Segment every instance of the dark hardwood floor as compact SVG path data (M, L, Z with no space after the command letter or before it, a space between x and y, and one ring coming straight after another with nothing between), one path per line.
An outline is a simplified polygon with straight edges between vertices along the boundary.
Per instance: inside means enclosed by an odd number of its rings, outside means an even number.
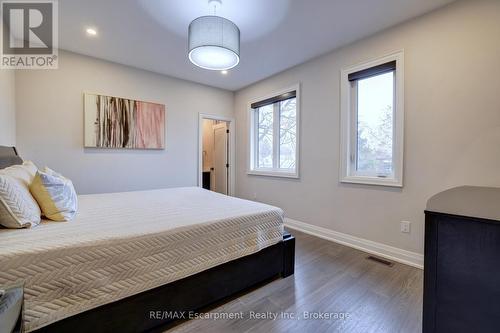
M397 263L390 267L365 259L369 254L344 246L292 230L296 240L296 265L295 274L285 279L279 279L240 295L226 302L200 311L211 316L223 316L232 313L236 319L197 319L182 322L171 328L167 332L294 332L421 332L423 271L412 267ZM277 319L257 319L256 315L269 316L278 315ZM313 319L306 319L307 313L317 317Z

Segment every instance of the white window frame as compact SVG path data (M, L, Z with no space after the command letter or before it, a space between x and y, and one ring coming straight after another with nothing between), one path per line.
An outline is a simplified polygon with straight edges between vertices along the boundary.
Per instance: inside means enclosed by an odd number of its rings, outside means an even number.
M396 187L403 187L404 140L404 51L400 50L370 61L348 67L341 70L340 94L341 100L341 115L340 180L344 183L350 183L387 186ZM356 124L357 116L353 101L353 90L348 79L349 74L383 64L392 61L396 61L394 105L393 150L393 174L389 177L384 177L373 175L363 175L355 174L356 134L357 136Z
M248 165L247 174L252 175L291 178L299 178L300 158L300 110L301 106L300 87L298 83L294 85L265 96L254 99L248 103L249 144L248 147ZM255 103L277 96L287 93L292 91L296 91L296 125L297 123L296 134L295 171L291 172L284 169L274 168L256 168L257 154L255 138L257 122L255 109L252 109L251 104ZM279 132L279 119L273 119L274 132ZM277 145L275 143L274 147L273 156L279 155L276 150ZM274 114L276 117L276 112Z

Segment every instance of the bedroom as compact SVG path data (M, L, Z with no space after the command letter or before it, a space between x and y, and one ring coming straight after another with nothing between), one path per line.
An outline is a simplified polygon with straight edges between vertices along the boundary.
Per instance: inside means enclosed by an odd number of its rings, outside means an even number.
M0 139L2 168L28 160L30 173L15 177L36 216L31 228L11 228L25 211L14 214L4 187L12 177L1 171L0 290L22 293L23 311L9 307L10 319L1 319L10 332L23 312L24 331L146 331L232 331L279 332L284 331L399 332L498 331L498 280L500 276L494 255L500 253L497 208L500 162L500 78L500 2L495 0L255 1L175 1L51 0L53 49L41 59L55 59L54 68L21 68L20 62L5 62L5 44L0 72ZM227 196L202 190L203 146L202 116L229 123L227 162ZM226 70L208 70L189 54L194 42L208 38L207 29L187 29L196 18L214 15L226 19L238 46L226 46L237 66ZM54 179L68 188L70 179L78 196L70 222L49 221L32 184L50 171L45 166L66 177ZM391 104L389 128L365 149L358 151L358 141L368 140L354 120L363 116L363 110L380 103ZM476 220L463 236L457 224L449 244L437 244L449 221L431 222L441 214ZM4 5L23 1L2 2L3 33L24 7L9 8ZM123 117L113 127L95 116L118 108ZM185 309L209 317L170 321L167 314L181 315ZM172 267L196 262L177 275L161 271ZM87 260L62 257L86 248ZM196 236L181 244L170 239L190 232ZM436 251L450 251L449 261L437 262ZM46 36L32 24L27 29L43 40ZM132 283L135 273L157 275ZM387 116L387 108L376 107L376 117ZM120 252L120 243L133 240L129 248ZM275 137L293 139L291 144L281 144ZM9 48L26 46L14 38ZM19 51L6 59L26 59ZM435 272L443 267L453 277Z

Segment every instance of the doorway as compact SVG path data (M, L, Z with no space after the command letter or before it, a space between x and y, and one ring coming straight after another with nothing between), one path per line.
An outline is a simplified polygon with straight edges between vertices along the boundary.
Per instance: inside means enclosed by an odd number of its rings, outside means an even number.
M231 150L233 146L232 141L233 137L232 132L233 123L232 119L223 117L207 115L200 115L200 119L199 126L200 134L199 169L198 186L216 192L227 195L232 195L233 191L232 172L232 159L234 155Z

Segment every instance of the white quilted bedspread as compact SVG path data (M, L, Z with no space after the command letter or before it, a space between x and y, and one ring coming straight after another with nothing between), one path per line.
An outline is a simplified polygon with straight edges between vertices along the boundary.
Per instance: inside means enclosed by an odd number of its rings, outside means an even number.
M177 188L146 191L88 195L79 196L79 211L75 220L68 222L43 222L33 229L0 229L0 286L20 281L25 282L25 319L27 332L67 317L197 273L218 265L256 252L281 240L283 231L283 212L278 208L258 203L225 196L197 188Z

